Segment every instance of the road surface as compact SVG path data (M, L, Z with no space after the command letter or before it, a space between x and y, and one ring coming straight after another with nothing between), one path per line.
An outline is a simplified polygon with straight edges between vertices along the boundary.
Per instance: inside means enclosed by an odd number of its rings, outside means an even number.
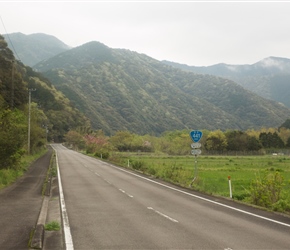
M42 194L43 184L45 180L50 162L52 153L50 148L47 153L35 161L30 167L25 174L14 183L0 191L0 250L27 250L30 236L31 233L35 227L41 208L43 199Z
M255 249L290 250L290 219L286 217L240 205L230 201L224 201L197 195L192 191L169 185L122 168L117 167L93 158L89 157L56 144L52 146L56 149L64 200L64 214L67 218L64 223L69 236L67 242L67 249L208 249L236 250L241 249Z

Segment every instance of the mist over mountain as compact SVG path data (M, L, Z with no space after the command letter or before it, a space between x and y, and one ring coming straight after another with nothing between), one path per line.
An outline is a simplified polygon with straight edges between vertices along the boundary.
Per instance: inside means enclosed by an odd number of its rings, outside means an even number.
M166 64L188 71L200 74L206 74L218 76L232 80L249 90L263 97L277 101L282 103L289 107L290 107L290 59L277 57L269 57L251 65L236 65L220 64L204 67L189 66L184 64L179 64L174 62L162 61Z
M35 68L42 73L73 102L75 106L89 117L95 129L102 129L109 134L119 130L127 130L142 134L147 133L159 134L167 130L200 128L198 129L238 129L245 130L250 128L269 127L277 127L290 116L290 109L276 102L265 99L245 89L233 81L212 75L197 74L172 67L165 64L146 55L122 49L112 49L99 42L91 42L64 52L37 64Z
M9 48L13 51L16 58L22 61L26 65L32 67L39 62L54 56L60 53L70 49L70 47L55 37L53 36L41 33L37 33L28 35L23 34L19 32L20 33L14 33L6 35L3 35L7 43Z

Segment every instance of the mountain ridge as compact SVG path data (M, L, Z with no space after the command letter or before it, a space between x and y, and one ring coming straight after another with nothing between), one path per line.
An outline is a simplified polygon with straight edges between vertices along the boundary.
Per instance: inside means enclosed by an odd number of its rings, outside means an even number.
M53 36L42 33L35 33L28 35L26 35L20 32L12 33L11 34L3 35L7 43L9 48L13 51L17 59L22 61L26 65L32 67L39 62L46 59L65 51L71 49L71 47L67 45L57 38Z
M118 130L129 130L134 132L147 133L153 132L159 134L167 130L200 127L207 129L245 129L266 126L277 126L286 120L290 115L290 109L275 102L264 99L244 89L235 82L219 77L197 74L174 68L148 56L127 50L121 49L112 49L101 43L94 41L77 47L35 65L36 69L41 72L49 79L81 109L90 119L96 129L104 129L108 134ZM234 109L230 107L234 105L238 106ZM244 106L243 102L249 104ZM241 95L239 102L236 102Z
M206 74L218 76L229 79L234 81L243 87L262 97L280 102L290 108L290 59L272 56L263 59L253 64L237 65L222 64L217 64L209 66L198 67L166 61L162 61L163 63L180 69L199 74Z

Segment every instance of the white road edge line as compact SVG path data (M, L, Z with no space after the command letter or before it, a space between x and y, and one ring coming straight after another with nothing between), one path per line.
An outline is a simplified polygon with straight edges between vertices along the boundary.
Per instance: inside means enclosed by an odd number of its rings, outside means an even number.
M156 210L151 207L147 207L147 209L152 210L158 214L166 218L167 219L171 220L173 222L178 223L178 221L165 214L162 213Z
M59 169L58 158L56 150L54 150L56 154L56 162L58 178L59 188L60 201L62 216L63 224L64 238L66 250L74 250L74 249L71 232L70 228L69 221L66 209L65 202L62 185L60 173Z
M288 224L275 220L262 216L252 213L245 211L241 209L235 208L228 205L223 204L215 201L210 200L206 198L195 195L176 188L172 187L166 185L147 178L131 172L121 168L114 166L114 165L103 162L103 163L108 165L114 168L132 175L137 177L148 181L167 188L184 194L212 203L217 205L231 209L239 212L242 213L255 217L268 221L278 224L288 227L290 227L290 224Z

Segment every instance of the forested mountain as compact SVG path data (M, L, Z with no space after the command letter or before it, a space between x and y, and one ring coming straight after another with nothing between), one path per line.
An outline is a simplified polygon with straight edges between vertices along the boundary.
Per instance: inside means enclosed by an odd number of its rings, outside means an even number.
M16 58L22 61L26 65L32 67L37 63L43 60L47 59L67 50L71 48L55 37L50 35L42 34L44 33L39 33L27 35L20 33L11 33L13 34L3 35L8 45L11 50L17 53Z
M89 117L95 129L103 129L106 133L110 134L118 130L127 130L141 134L148 133L160 134L165 131L185 128L214 129L239 129L244 130L249 128L268 127L277 127L290 117L290 109L276 102L265 99L254 94L232 81L213 76L196 74L175 68L142 54L122 49L112 49L98 42L91 42L57 55L36 65L35 68L42 73L73 102L75 106Z
M200 74L206 74L218 76L232 80L236 82L245 88L263 97L277 101L282 103L289 107L290 107L290 59L275 57L269 57L251 65L237 65L219 64L206 67L202 67L190 66L166 61L162 61L166 64L188 71Z
M90 126L88 119L73 106L69 99L64 96L61 92L57 90L49 80L22 63L16 60L14 54L8 47L4 37L0 35L0 119L1 117L0 127L4 134L8 135L7 128L10 132L9 127L1 127L5 125L3 121L8 113L17 110L22 116L26 117L24 123L18 125L23 127L27 127L28 107L28 102L29 90L31 90L31 120L33 127L31 130L33 140L38 144L37 140L44 140L46 128L48 129L48 140L62 141L63 136L70 129L86 125ZM23 136L27 139L27 131L25 131ZM1 136L2 143L8 143L3 140ZM6 124L10 124L7 119Z

